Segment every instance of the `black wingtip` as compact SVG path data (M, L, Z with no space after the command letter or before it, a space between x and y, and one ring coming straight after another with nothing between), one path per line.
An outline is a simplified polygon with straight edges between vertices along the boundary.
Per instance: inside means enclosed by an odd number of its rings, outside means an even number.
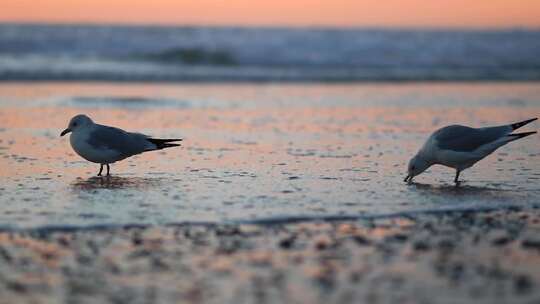
M538 133L536 131L532 131L530 132L526 132L510 134L508 136L512 138L511 141L515 140L528 136Z
M170 142L183 141L183 139L161 139L151 138L148 140L152 140L161 142L165 143Z
M157 151L158 150L166 148L180 146L180 144L172 143L171 142L181 141L184 139L161 139L151 138L147 138L148 142L149 141L156 146Z
M539 118L533 118L531 119L530 119L523 121L511 124L512 129L515 130L524 126L538 119Z

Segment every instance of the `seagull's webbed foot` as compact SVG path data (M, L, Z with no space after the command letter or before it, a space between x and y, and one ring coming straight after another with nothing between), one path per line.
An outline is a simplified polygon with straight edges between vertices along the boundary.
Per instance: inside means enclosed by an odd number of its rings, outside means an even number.
M103 164L101 164L100 167L100 169L97 175L98 176L102 176L103 166Z

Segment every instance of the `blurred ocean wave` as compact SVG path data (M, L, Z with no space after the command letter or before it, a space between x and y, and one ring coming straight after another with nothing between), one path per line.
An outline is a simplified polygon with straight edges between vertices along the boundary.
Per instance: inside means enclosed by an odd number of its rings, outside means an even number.
M265 28L110 26L68 25L31 25L1 24L0 29L0 80L89 80L112 81L364 81L453 80L540 80L540 31L530 30L440 30L436 31L414 30Z

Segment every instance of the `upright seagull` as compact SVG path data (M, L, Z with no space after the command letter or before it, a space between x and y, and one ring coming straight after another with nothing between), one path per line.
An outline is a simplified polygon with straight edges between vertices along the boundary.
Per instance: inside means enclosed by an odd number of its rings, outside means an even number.
M511 133L515 130L537 119L537 118L527 120L512 124L500 126L480 128L474 128L458 125L452 125L444 127L434 132L428 139L424 145L420 150L410 161L408 167L408 174L404 181L410 183L415 176L420 174L433 165L438 164L456 169L456 173L454 181L457 185L459 182L459 176L462 171L470 167L502 146L512 141L537 133L535 132Z
M109 164L119 161L134 155L149 151L160 150L166 148L179 146L181 145L170 142L182 141L182 139L162 139L152 138L143 134L127 132L121 129L94 123L88 116L80 114L75 116L71 119L67 128L61 132L60 137L71 132L70 139L70 143L75 152L83 158L91 162L100 163L100 169L97 175L101 176L105 164L107 168L107 177L110 170Z

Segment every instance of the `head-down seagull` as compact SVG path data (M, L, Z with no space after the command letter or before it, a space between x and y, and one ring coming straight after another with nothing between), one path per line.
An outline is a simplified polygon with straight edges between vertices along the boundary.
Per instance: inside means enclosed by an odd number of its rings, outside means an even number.
M60 137L71 132L70 139L70 143L74 151L80 156L88 161L100 164L100 169L97 175L101 176L104 166L107 166L107 176L110 176L110 164L124 159L131 156L145 152L159 150L172 147L181 146L172 142L182 141L182 139L163 139L153 138L143 134L127 132L121 129L94 123L88 116L81 114L75 116L71 119L67 128L61 132Z
M413 178L426 170L433 165L438 164L453 168L457 171L454 181L458 186L460 173L493 152L500 147L518 139L537 133L536 131L517 133L511 133L515 130L522 127L531 122L537 120L537 118L527 120L512 124L492 127L474 128L458 125L452 125L444 127L434 132L427 140L424 145L414 157L410 161L408 167L408 174L404 181L411 182Z

